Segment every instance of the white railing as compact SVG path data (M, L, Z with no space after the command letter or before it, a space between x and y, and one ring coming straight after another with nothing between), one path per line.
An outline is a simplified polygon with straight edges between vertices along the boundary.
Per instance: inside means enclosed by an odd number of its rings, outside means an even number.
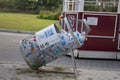
M120 12L120 4L119 0L114 0L108 1L98 0L92 1L88 0L90 1L80 0L63 0L63 11L82 11L80 12L84 11L84 5L87 6L98 6L102 8L107 7L118 7L118 12Z
M63 0L63 11L83 11L84 5L84 0Z

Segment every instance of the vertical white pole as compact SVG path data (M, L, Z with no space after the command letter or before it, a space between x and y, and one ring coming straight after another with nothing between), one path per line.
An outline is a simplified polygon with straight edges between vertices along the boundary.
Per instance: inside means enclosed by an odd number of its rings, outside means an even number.
M70 0L63 0L63 12L66 11L68 11L69 7L68 6L68 1Z
M117 12L120 13L120 0L119 0L118 4L118 8Z
M76 0L75 6L75 10L78 11L83 12L84 10L84 0Z
M74 11L74 8L75 4L74 6L75 2L76 1L72 0L72 11Z
M65 0L63 0L63 8L62 9L64 13L65 10Z
M84 11L84 0L80 0L80 4L81 6L80 10L81 12Z

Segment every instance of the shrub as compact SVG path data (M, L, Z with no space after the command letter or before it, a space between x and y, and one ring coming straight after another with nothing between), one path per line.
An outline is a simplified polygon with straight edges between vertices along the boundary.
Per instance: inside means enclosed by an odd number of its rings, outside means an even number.
M14 4L13 6L14 2L14 0L0 0L0 12L11 12L12 8L14 8Z
M41 11L37 17L37 18L44 19L57 20L58 20L58 16L61 14L60 11L55 11L57 12L53 11L48 11L42 10L44 11Z

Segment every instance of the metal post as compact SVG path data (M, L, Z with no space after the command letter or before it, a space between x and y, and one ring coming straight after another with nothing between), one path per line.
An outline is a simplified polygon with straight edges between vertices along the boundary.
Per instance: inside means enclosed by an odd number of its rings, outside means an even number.
M71 56L73 63L73 67L75 80L77 80L77 75L78 75L76 62L75 60L74 53L71 45Z
M80 45L78 40L76 38L74 34L72 29L70 28L72 27L67 18L64 18L65 24L66 24L68 29L72 36L74 40L77 45L77 47L81 47L81 45ZM77 70L77 68L76 64L73 50L72 45L71 46L71 56L73 63L73 68L75 76L75 80L77 80L77 74L78 74L76 70Z

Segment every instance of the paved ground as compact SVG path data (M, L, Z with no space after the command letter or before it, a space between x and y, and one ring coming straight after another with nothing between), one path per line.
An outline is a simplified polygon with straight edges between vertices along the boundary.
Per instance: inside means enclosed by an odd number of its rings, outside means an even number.
M89 59L76 59L77 68L80 69L96 69L111 70L120 70L120 61L114 60L103 60ZM59 66L70 67L74 67L72 66L73 64L72 59L70 57L64 56L52 62L47 64L47 66Z
M120 80L120 61L112 60L103 60L87 59L76 59L77 69L77 70L79 74L77 77L78 77L78 80ZM70 68L68 67L73 67L72 61L70 57L68 57L64 56L46 65L49 66L62 66L66 67ZM65 61L60 61L63 60Z
M36 78L34 77L33 76L37 76L33 73L31 74L25 74L17 75L15 74L17 70L19 70L21 67L22 66L26 65L26 64L23 59L19 50L19 44L20 41L30 35L26 34L20 34L10 33L0 32L0 80L34 80L57 80L55 79L62 80L74 80L72 76L71 78L69 75L64 76L64 74L55 74L49 73L51 74L46 74L42 75L42 78L40 78L40 76ZM120 61L112 60L104 60L86 59L78 59L76 60L77 68L79 75L77 76L79 80L120 80ZM64 56L46 65L49 66L56 67L54 66L68 67L68 68L73 66L73 64L71 58L66 56ZM30 72L28 71L28 73L32 73ZM20 68L19 69L15 69L18 68ZM46 76L48 77L43 77ZM32 77L31 76L32 74ZM40 79L37 79L38 78Z
M20 50L19 49L20 41L29 35L27 34L20 34L10 33L0 32L0 63L3 62L14 62L12 63L18 62L16 63L20 62L24 62L23 58L21 56Z

